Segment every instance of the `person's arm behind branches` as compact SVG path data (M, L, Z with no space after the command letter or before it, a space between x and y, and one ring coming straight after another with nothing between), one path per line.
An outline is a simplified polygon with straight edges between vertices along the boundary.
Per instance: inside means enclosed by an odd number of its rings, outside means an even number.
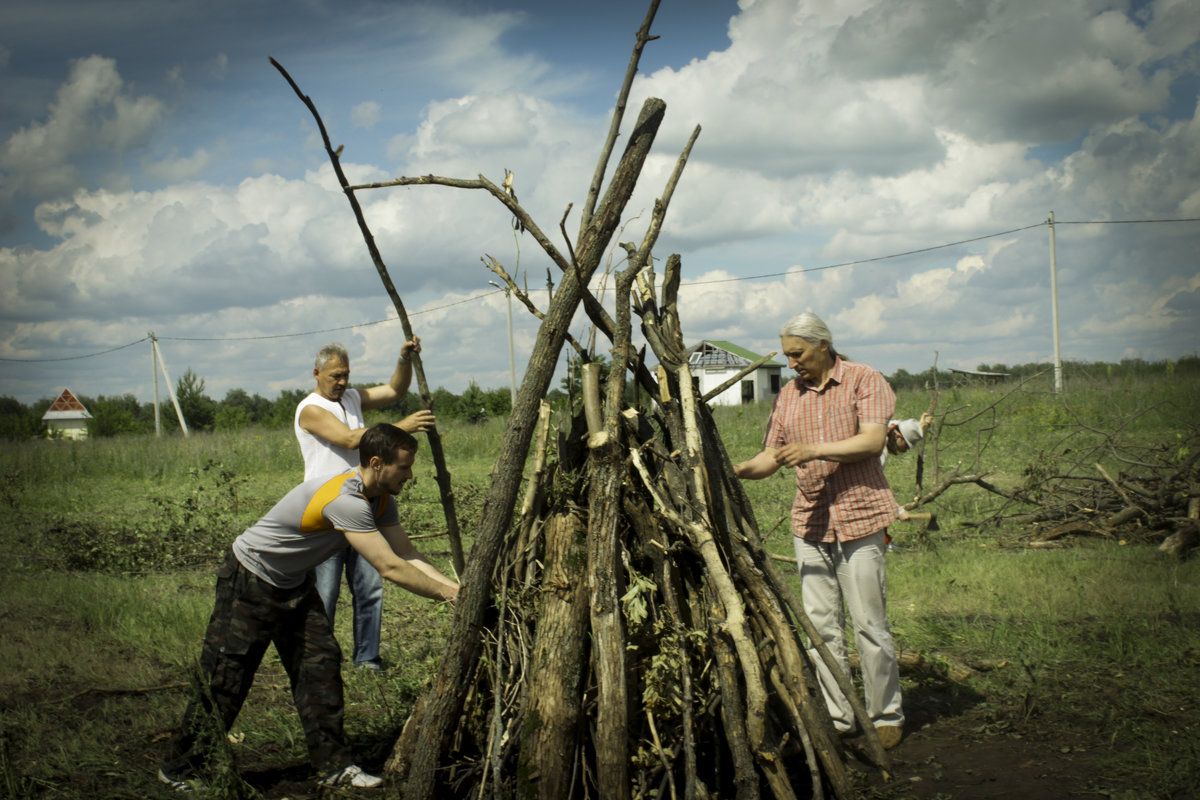
M733 466L734 475L742 479L758 480L770 477L780 468L781 463L777 458L778 448L766 448L749 459Z
M412 339L404 343L394 371L388 383L360 390L363 411L383 408L396 402L406 395L411 384L412 376L411 356L421 352L420 338L414 335ZM410 433L426 432L434 427L436 420L432 411L421 409L399 421L391 423Z

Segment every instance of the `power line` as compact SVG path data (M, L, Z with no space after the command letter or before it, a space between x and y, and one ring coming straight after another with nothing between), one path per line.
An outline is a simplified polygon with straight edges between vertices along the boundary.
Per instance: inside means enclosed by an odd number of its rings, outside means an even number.
M26 359L0 358L0 361L24 363L46 363L85 359L99 356L125 349L149 340L149 337L144 337L135 341L99 352L75 356L58 358L38 359Z
M179 337L159 336L159 340L188 341L252 341L285 338L289 338L341 331L360 327L364 327L399 321L399 317L391 317L384 319L319 330L293 333L244 337ZM474 302L484 297L503 292L499 292L489 292L438 306L410 313L410 317L419 316L470 302Z
M1132 220L1105 220L1083 221L1066 221L1056 220L1055 225L1087 225L1094 224L1098 225L1111 224L1135 224L1158 223L1195 222L1200 221L1200 218L1168 218L1164 219Z
M680 286L704 285L738 281L746 281L764 278L784 276L798 272L805 273L875 262L917 254L929 252L992 238L1009 235L1044 226L1046 222L1041 222L1023 227L933 246L892 254L820 266L752 276L735 277L703 281L681 282Z
M699 281L681 282L681 287L756 280L798 273L807 273L882 261L930 252L1017 233L1048 225L1048 220L1026 226L937 245L885 255L781 272ZM255 341L299 337L340 331L398 321L398 316L385 319L311 331L257 336L222 337L181 337L159 336L159 340L186 341ZM1168 223L1200 222L1200 218L1164 218L1155 219L1055 221L1056 225L1149 224ZM47 363L78 360L106 355L147 341L149 337L144 337L135 341L99 352L69 357L45 359L17 359L0 357L0 362L25 363ZM420 316L471 302L496 294L501 294L504 290L497 290L414 312L409 316Z

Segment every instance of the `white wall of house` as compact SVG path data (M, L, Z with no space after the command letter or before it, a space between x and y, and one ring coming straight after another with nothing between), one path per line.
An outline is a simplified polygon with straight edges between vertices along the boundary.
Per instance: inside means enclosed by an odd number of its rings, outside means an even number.
M68 418L50 418L45 418L48 431L52 437L76 440L86 439L88 435L86 419L78 417Z
M772 390L772 373L778 381L779 368L769 368L763 367L746 376L710 401L710 405L740 405L746 403L773 401L778 389ZM739 372L740 368L698 368L698 375L701 395L705 395Z

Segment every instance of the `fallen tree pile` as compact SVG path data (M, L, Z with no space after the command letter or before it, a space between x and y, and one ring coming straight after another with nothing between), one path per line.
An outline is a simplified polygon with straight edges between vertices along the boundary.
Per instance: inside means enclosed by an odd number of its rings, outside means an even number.
M1030 547L1046 547L1071 536L1096 536L1126 540L1162 540L1162 550L1183 558L1197 546L1200 517L1200 432L1193 428L1171 444L1137 445L1122 441L1115 435L1107 435L1089 448L1064 447L1056 454L1043 454L1027 468L1024 487L1007 493L984 483L985 487L1004 495L1013 501L1035 507L998 518L1031 525L1024 539Z
M633 364L627 372L642 375L654 401L639 409L623 404L625 370L613 369L606 387L600 387L598 363L584 366L584 412L557 439L556 453L546 458L550 413L542 408L535 465L518 520L508 534L493 579L494 604L449 751L441 753L441 789L458 797L851 797L840 741L832 728L801 633L812 626L761 547L755 520L705 406L695 389L672 312L661 313L653 295L653 272L634 263L618 280L618 287L638 281L643 330L660 358L657 382ZM873 730L845 674L840 676L866 730ZM628 348L629 331L617 321L615 353ZM678 257L671 257L665 286L676 286ZM887 759L873 736L869 750L879 765Z

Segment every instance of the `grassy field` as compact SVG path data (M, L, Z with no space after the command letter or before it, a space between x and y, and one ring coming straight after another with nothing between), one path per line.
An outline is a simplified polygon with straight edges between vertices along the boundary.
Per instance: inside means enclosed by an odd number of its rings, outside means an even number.
M860 785L865 796L895 798L1066 797L1195 798L1200 754L1196 688L1200 683L1200 566L1156 553L1160 532L1129 527L1120 536L1071 537L1046 550L1029 548L1030 527L1006 518L1023 510L1021 504L969 483L951 487L932 504L940 530L904 522L891 530L901 549L889 555L890 615L898 644L916 660L901 671L908 722L906 740L895 752L896 778L887 784L863 768ZM154 771L167 734L178 719L212 599L213 565L227 544L299 479L302 465L290 431L250 431L179 438L137 438L0 445L0 538L6 553L0 590L0 798L131 798L158 794ZM1036 490L1071 453L1086 453L1115 475L1125 468L1118 444L1182 460L1200 417L1200 385L1164 377L1163 381L1093 382L1057 397L1041 378L1019 386L943 390L923 458L925 489L954 472L984 474L997 488ZM436 668L449 622L447 609L392 589L385 592L384 675L347 671L347 728L364 763L375 765L385 756L421 686ZM237 723L236 759L247 782L267 798L316 796L283 670L270 656ZM503 429L503 420L441 428L468 549ZM400 497L404 520L423 551L448 570L449 550L431 462L423 452L415 480ZM786 518L794 488L785 473L746 485L770 551L791 556ZM756 453L769 408L717 408L717 423L732 460ZM915 496L916 453L889 459L888 476L901 502ZM916 416L930 406L931 392L901 394L897 416ZM339 639L349 641L349 608L338 616Z

